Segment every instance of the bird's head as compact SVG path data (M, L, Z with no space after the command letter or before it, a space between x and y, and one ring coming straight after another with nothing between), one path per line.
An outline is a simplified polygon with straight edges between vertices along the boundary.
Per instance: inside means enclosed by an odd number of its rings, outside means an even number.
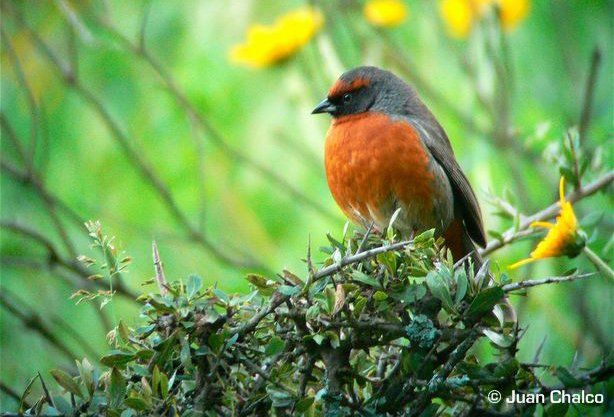
M330 89L326 98L315 107L311 114L328 113L335 117L372 111L377 111L389 114L406 114L415 100L419 101L414 90L402 80L392 73L372 66L361 66L346 72L336 81Z

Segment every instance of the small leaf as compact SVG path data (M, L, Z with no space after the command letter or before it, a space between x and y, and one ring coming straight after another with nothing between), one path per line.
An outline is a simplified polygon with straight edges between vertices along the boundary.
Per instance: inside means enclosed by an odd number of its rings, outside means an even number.
M326 287L324 293L324 294L326 298L326 302L327 312L331 315L335 304L336 294L334 289L330 287Z
M201 288L203 283L202 278L194 274L192 274L188 277L186 285L186 290L188 299L192 299L197 293Z
M119 408L123 401L126 393L126 382L123 377L121 373L117 368L113 367L110 376L109 384L109 388L110 406L113 408Z
M95 389L93 379L93 375L94 369L90 362L85 358L81 361L83 362L76 361L77 366L82 383L85 387L91 399Z
M581 380L580 380L570 372L567 368L563 367L557 367L555 371L556 376L563 384L567 388L581 388L586 384Z
M468 287L468 281L466 273L463 267L455 275L456 286L455 301L457 305L462 301L466 294Z
M208 343L214 353L218 354L221 350L223 345L224 345L225 335L222 333L214 333L209 335L208 339Z
M335 294L335 299L334 306L332 312L333 316L337 314L343 307L345 303L345 292L342 284L337 284Z
M121 338L125 343L129 342L130 331L128 327L123 321L124 320L120 320L118 326L118 332Z
M273 336L270 340L269 343L265 349L265 355L268 356L274 356L282 352L285 348L285 343L282 339L277 336Z
M52 369L50 373L59 385L67 391L79 397L83 397L79 386L71 376L65 372L61 370L57 369Z
M387 299L388 297L388 295L384 292L380 290L378 290L373 294L373 298L377 301L382 301Z
M132 352L121 351L117 350L112 350L111 352L100 359L101 363L107 366L112 367L116 365L122 365L127 363L133 360L135 356Z
M433 296L441 301L444 308L449 311L454 311L453 303L449 289L443 277L434 271L430 271L427 275L426 279L426 283Z
M414 244L420 244L426 242L434 237L435 229L430 229L420 234L414 238Z
M283 269L283 274L285 279L289 281L295 285L300 286L304 285L304 284L303 280L293 273L287 269Z
M300 291L300 287L296 286L282 285L276 290L283 295L290 297L296 294Z
M294 408L296 412L301 413L305 412L306 411L311 407L315 400L315 398L313 397L306 397L296 402L296 403Z
M219 288L215 288L213 291L213 294L224 304L228 304L230 300L230 299L226 293L220 289Z
M144 411L149 409L149 406L145 400L139 397L134 397L134 396L125 399L124 404L129 407L135 410L140 411Z
M470 305L466 313L467 318L471 319L475 319L492 310L495 305L504 297L504 291L499 287L489 287L477 294L476 296Z
M353 271L351 275L353 280L358 281L370 286L378 288L382 288L380 284L376 279L371 277L360 271Z
M512 336L506 335L501 334L488 329L483 329L482 331L484 335L485 335L496 345L503 348L507 348L511 346L514 342L514 338Z
M366 305L368 300L364 297L360 295L360 297L359 295L354 303L354 315L358 318Z

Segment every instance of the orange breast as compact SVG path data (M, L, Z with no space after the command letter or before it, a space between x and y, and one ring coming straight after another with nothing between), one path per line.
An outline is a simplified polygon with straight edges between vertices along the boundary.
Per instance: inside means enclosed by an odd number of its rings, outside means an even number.
M334 199L347 216L355 222L362 223L374 221L379 228L387 226L390 217L398 206L406 209L405 216L412 230L418 225L428 225L436 221L433 217L433 181L434 177L429 168L429 158L417 133L409 123L392 120L384 114L368 112L359 114L345 116L334 119L327 135L325 150L325 165L328 184Z

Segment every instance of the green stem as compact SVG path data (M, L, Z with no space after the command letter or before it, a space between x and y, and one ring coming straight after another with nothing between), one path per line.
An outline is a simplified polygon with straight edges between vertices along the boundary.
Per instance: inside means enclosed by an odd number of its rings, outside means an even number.
M614 281L614 272L601 257L594 252L586 245L583 250L584 253L590 261L594 264L598 271L611 280Z

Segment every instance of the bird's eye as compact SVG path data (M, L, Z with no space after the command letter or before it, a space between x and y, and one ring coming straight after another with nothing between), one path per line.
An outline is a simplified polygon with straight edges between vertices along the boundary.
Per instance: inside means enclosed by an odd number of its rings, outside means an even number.
M343 95L343 101L345 104L349 103L352 99L352 94L348 93L347 93Z

